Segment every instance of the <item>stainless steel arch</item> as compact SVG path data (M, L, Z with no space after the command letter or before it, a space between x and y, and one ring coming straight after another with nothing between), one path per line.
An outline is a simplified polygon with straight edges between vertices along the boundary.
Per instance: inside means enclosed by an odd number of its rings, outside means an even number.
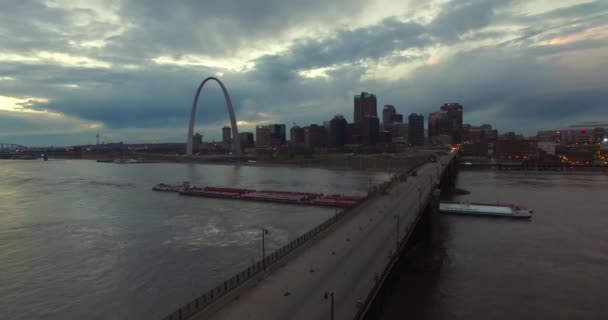
M218 79L214 77L208 77L200 84L196 93L193 103L191 112L189 125L188 132L187 147L186 152L187 155L192 155L193 144L194 124L196 116L197 106L200 93L202 89L206 82L210 80L214 80L221 86L226 102L230 118L233 138L232 137L232 142L233 150L236 155L240 157L242 153L239 134L234 111L230 97L223 83Z

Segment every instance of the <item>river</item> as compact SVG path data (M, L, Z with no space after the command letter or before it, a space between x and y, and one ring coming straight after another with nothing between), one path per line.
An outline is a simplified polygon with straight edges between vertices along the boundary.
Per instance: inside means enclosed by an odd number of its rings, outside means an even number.
M262 189L351 194L364 194L370 182L377 183L387 179L387 174L379 173L300 168L158 163L154 164L116 164L82 160L23 161L2 160L0 166L0 319L159 319L226 279L261 257L261 227L269 230L266 240L266 253L284 245L334 214L334 209L179 196L172 193L151 192L151 187L159 182L172 183L189 180L196 185L205 185Z
M415 266L401 270L403 274L395 285L397 289L387 303L387 319L608 319L608 214L608 175L602 172L574 173L496 171L460 171L456 185L472 193L455 198L468 201L513 203L528 206L535 211L531 221L517 221L509 219L442 215L442 234L445 253L442 266L433 268Z

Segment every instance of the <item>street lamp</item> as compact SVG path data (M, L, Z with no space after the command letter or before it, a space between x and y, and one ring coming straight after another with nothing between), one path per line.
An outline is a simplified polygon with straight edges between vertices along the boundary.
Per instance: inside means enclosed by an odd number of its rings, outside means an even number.
M266 269L265 252L265 234L268 234L268 230L264 228L261 229L262 233L262 247L263 263L263 267L264 271Z

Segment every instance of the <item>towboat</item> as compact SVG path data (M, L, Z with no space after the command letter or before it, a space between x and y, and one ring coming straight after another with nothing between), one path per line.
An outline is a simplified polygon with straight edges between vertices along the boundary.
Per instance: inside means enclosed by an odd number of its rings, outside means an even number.
M439 208L442 213L470 215L491 216L517 218L531 218L533 212L531 209L524 207L515 205L499 204L473 203L464 202L440 202Z

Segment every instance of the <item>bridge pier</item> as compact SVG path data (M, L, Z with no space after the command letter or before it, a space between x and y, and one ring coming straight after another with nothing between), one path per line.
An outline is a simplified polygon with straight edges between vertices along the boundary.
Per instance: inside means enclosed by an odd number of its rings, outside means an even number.
M440 189L434 189L426 206L421 213L420 219L412 231L410 235L402 245L397 253L393 266L388 272L386 277L373 300L369 303L368 310L358 319L365 320L381 319L385 317L385 303L391 300L390 298L396 290L395 286L401 282L400 278L406 276L411 267L412 263L417 266L419 265L425 268L434 267L440 258L441 234L439 206L440 198Z

